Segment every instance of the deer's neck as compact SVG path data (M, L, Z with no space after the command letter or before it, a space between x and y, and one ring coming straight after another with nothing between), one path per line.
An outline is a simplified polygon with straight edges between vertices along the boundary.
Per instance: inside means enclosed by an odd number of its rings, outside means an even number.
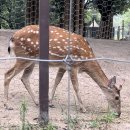
M107 77L101 68L98 62L96 61L92 61L94 62L88 62L84 63L84 67L83 67L85 72L97 83L100 87L101 88L107 87L109 81Z

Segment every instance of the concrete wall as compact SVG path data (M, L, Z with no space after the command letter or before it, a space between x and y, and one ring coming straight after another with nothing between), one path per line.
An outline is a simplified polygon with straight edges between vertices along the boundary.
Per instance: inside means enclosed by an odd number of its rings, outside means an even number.
M5 29L7 30L3 29L0 29L0 36L5 36L10 37L12 34L13 36L13 33L17 30L13 30Z

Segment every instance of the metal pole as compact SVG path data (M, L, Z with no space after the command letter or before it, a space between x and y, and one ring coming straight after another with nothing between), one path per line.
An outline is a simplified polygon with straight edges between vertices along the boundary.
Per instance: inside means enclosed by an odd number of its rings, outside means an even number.
M40 62L39 65L39 96L40 112L39 119L41 127L42 126L47 125L49 120L48 107L48 100L49 102L48 98L49 84L49 69L48 62ZM48 24L49 18L49 1L47 0L40 0L40 5L39 3L40 9L40 23L39 21L40 27L40 38L39 36L40 44L40 59L48 59L49 57L49 22Z
M122 39L124 39L124 20L122 20Z

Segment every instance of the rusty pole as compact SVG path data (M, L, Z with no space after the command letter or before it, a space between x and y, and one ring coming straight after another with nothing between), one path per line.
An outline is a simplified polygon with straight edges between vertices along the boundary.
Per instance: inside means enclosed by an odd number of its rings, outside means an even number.
M49 111L48 106L48 100L49 102L48 98L49 84L49 69L48 62L40 62L39 65L39 102L40 106L38 107L40 107L39 122L41 126L47 125L49 120L49 116L48 111ZM40 0L39 3L40 1L39 7L40 5L40 22L39 20L40 28L40 38L39 36L40 44L40 59L48 59L49 57L49 22L48 24L49 18L49 1L47 0Z

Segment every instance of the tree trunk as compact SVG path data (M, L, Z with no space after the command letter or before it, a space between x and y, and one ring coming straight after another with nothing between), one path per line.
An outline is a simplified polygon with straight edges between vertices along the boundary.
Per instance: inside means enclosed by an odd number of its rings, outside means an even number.
M64 9L65 11L64 4L64 0L61 0L60 5L61 9L60 7L61 14L60 12L60 21L59 21L61 29L62 28L64 28Z
M73 31L78 34L79 34L79 22L80 8L80 0L74 0L74 2L73 6L74 4L73 9L73 14L74 12L73 17L74 17L73 20L73 26L74 24Z
M101 16L101 20L99 29L97 34L97 38L102 39L112 39L113 37L113 15L109 14L105 16L103 15Z
M2 19L0 18L0 30L2 27ZM0 17L2 15L2 9L0 7Z
M79 13L80 11L79 20L79 34L82 35L83 35L84 23L84 0L80 0L80 8Z
M69 19L70 5L70 0L64 0L64 7L65 5L64 14L64 28L67 30L69 30Z
M71 16L72 14L71 25L71 31L76 33L79 34L83 35L84 20L83 15L84 17L84 0L74 0L73 3L72 12ZM70 0L64 0L65 5L64 14L64 28L68 30L69 28L69 23L70 7Z

